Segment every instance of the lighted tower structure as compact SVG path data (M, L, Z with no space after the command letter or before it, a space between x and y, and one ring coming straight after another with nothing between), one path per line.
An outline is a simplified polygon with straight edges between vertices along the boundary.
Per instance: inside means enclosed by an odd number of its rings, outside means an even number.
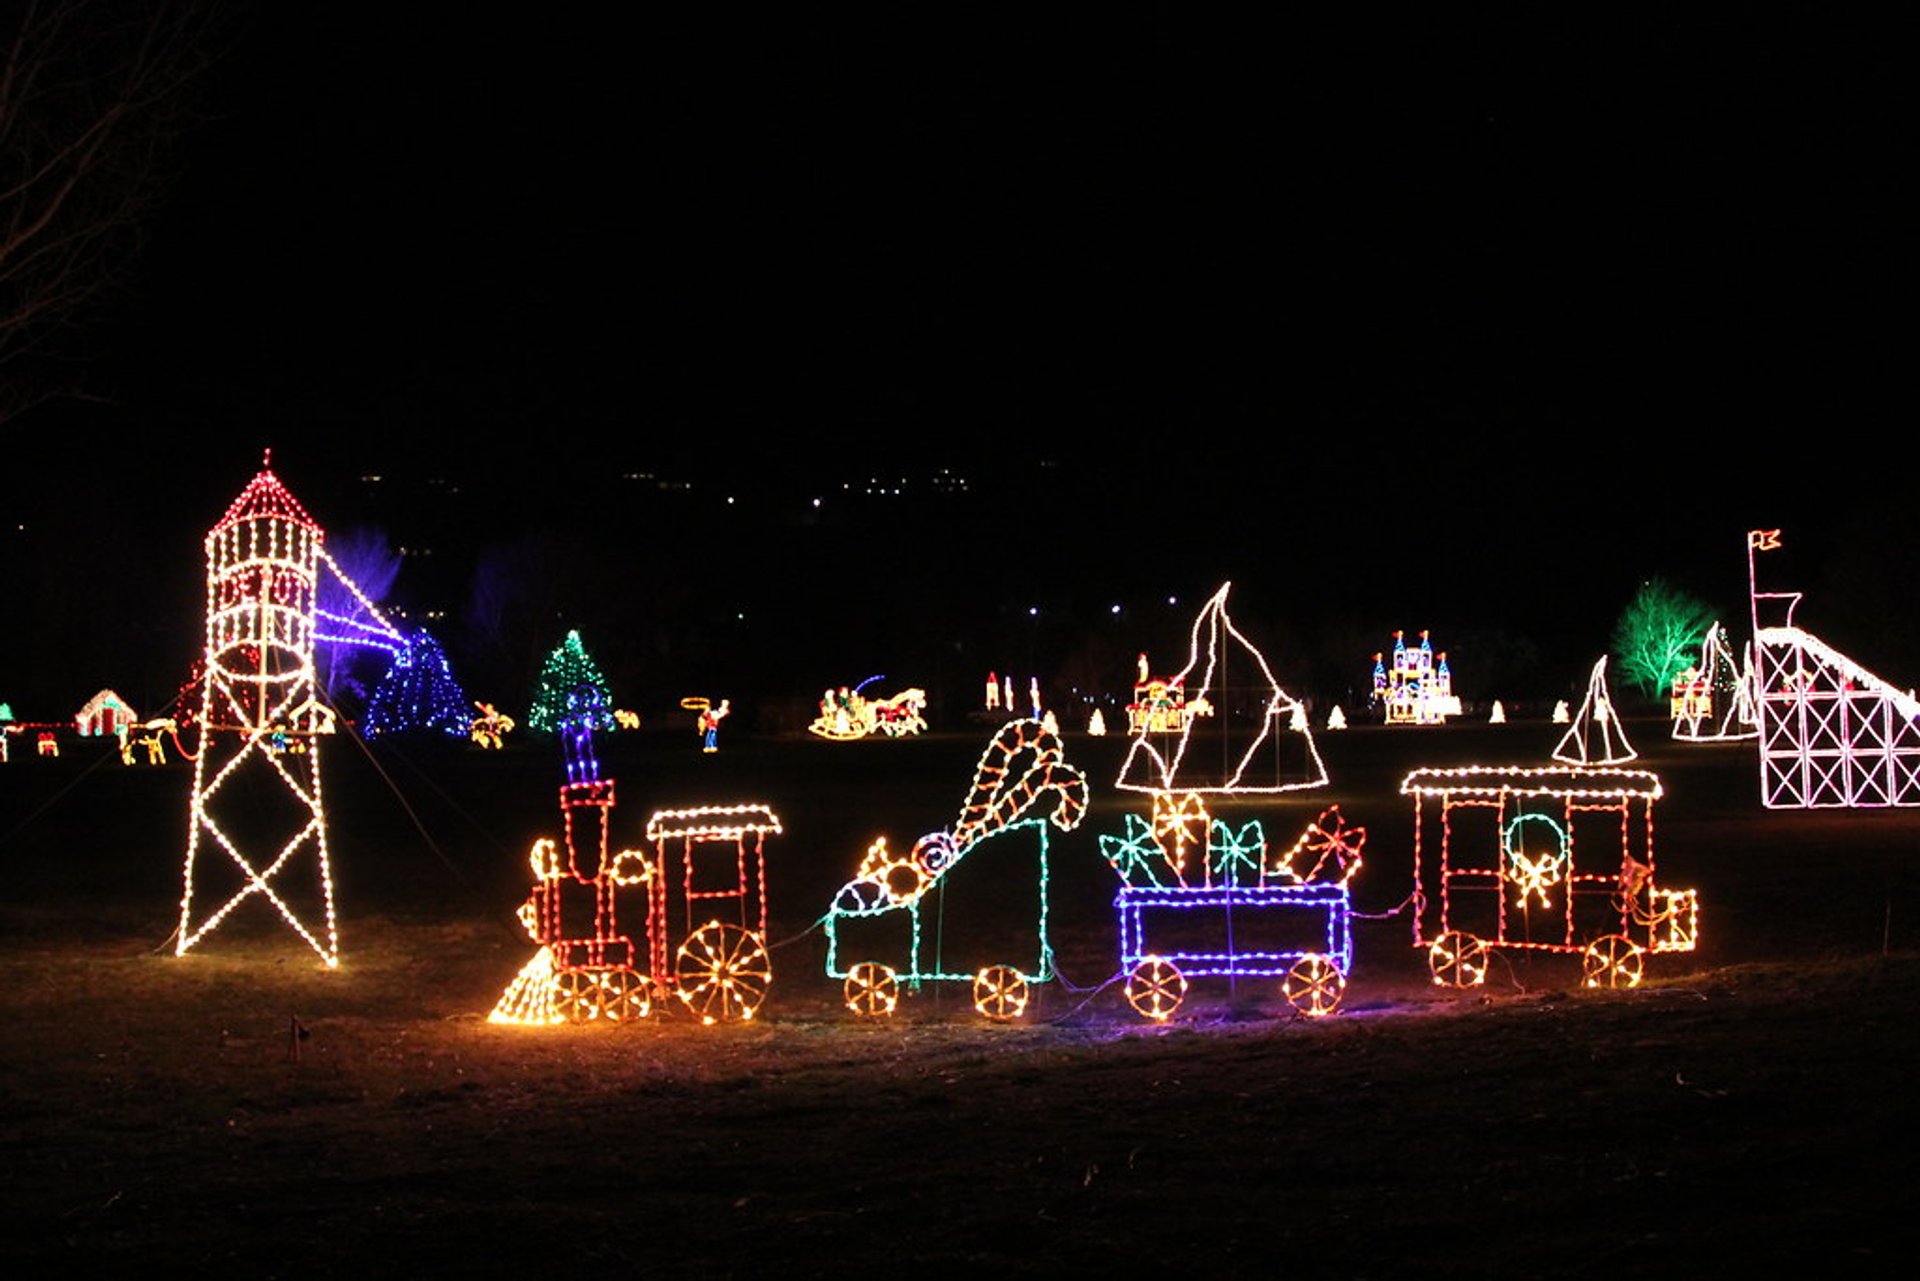
M325 553L323 531L271 471L269 458L204 539L207 567L203 689L176 955L184 955L250 898L269 903L330 968L338 965L339 955L321 778L320 740L333 730L333 712L319 699L314 660L317 640L388 644L402 639ZM351 617L324 617L316 607L321 570L333 572L358 604Z

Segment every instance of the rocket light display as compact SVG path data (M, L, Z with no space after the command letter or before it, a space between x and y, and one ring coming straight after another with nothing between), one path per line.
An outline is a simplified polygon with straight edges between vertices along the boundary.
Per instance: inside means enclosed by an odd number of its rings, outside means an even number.
M826 974L843 981L846 1006L859 1016L876 1017L894 1013L902 985L911 990L930 982L969 983L977 1012L994 1021L1012 1021L1025 1012L1031 985L1052 978L1053 958L1048 932L1049 894L1048 827L1068 832L1080 823L1087 805L1087 784L1079 771L1066 762L1060 739L1033 719L1009 721L991 740L976 765L973 780L956 823L918 838L908 853L895 853L882 836L870 844L853 877L836 894L823 921L827 940ZM1033 931L1020 945L1033 949L1031 962L1008 963L1006 956L967 966L951 958L975 944L950 925L947 892L952 882L979 881L1009 865L1021 881L974 886L980 898L1032 894L1037 913ZM937 898L943 927L929 944L921 915L929 897ZM1019 856L1021 832L1032 832L1037 847L1032 886L1025 884L1027 861Z
M322 784L320 742L333 729L334 713L319 700L314 663L317 642L398 646L403 639L325 552L323 531L272 472L269 459L204 539L207 566L204 665L176 955L185 955L250 898L268 903L331 969L340 959ZM315 605L323 571L346 587L351 613L320 612ZM247 777L268 785L242 791ZM304 894L289 883L304 877Z

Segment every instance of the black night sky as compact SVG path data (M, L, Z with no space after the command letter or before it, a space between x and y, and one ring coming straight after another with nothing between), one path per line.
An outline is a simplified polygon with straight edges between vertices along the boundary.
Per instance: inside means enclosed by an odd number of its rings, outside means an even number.
M1394 629L1430 627L1470 692L1510 699L1576 689L1637 582L1659 574L1742 619L1747 528L1783 527L1807 622L1901 682L1920 666L1905 571L1916 530L1900 477L1914 465L1902 314L1913 285L1902 243L1912 185L1891 53L1869 33L1666 21L1643 30L1394 28L1336 41L1299 32L913 32L700 41L613 26L580 10L493 19L472 8L242 6L229 49L204 81L134 287L97 336L93 401L49 404L3 425L7 514L1 694L23 718L53 717L106 684L143 706L168 693L198 648L199 539L272 447L275 469L336 539L369 527L412 549L391 600L443 633L471 692L508 701L568 626L580 626L626 702L667 705L696 687L772 701L875 674L968 696L989 668L1102 687L1124 681L1140 648L1173 659L1193 603L1232 578L1237 618L1271 644L1286 683L1341 700ZM512 645L482 644L465 626L481 564L518 575L525 612ZM964 495L935 489L939 470L966 478Z

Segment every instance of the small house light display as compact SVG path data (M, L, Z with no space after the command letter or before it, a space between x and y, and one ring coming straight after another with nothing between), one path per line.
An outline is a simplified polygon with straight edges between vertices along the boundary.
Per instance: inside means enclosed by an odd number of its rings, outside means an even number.
M590 739L604 709L595 686L581 685L558 722L569 778L559 791L563 836L539 838L530 852L535 887L518 915L538 951L508 985L488 1019L497 1024L622 1023L646 1018L669 992L704 1024L751 1020L758 1013L773 978L768 953L764 839L782 831L778 817L766 805L746 804L657 811L644 829L653 851L610 849L616 781L601 778ZM674 899L683 914L684 941L669 957Z
M1418 647L1407 647L1403 632L1396 630L1390 668L1381 652L1374 653L1373 698L1383 709L1386 724L1443 724L1447 716L1460 714L1462 705L1452 689L1451 674L1445 652L1434 652L1428 631L1422 630Z
M891 849L884 835L870 844L852 879L837 892L823 920L827 940L826 973L842 982L847 1008L866 1018L893 1014L902 992L930 983L969 983L976 1011L995 1022L1017 1019L1027 1008L1031 985L1053 978L1053 952L1049 936L1049 828L1067 832L1079 824L1087 807L1087 784L1079 770L1067 763L1060 739L1031 718L1005 724L982 753L956 823L921 836L906 853ZM1033 922L1002 919L1001 907L1022 898L1034 904ZM978 929L967 929L970 906Z
M1648 953L1692 951L1698 939L1699 909L1696 891L1656 887L1652 809L1662 792L1659 778L1650 771L1588 766L1512 767L1475 766L1453 769L1417 768L1404 778L1399 790L1414 801L1413 944L1424 949L1435 985L1465 988L1483 984L1491 955L1504 949L1581 955L1584 985L1609 988L1638 986Z
M1794 622L1802 593L1759 590L1755 553L1777 550L1781 545L1778 529L1748 534L1750 596L1754 630L1754 682L1758 699L1760 784L1763 803L1770 808L1862 808L1920 806L1920 700L1871 672Z
M81 737L121 736L139 723L140 719L131 706L115 692L109 689L103 689L90 698L74 715L74 732Z
M1129 735L1149 734L1182 733L1190 716L1206 716L1211 710L1203 701L1189 707L1178 679L1150 675L1147 655L1143 651L1138 658L1138 677L1134 686L1132 701L1127 706Z
M1100 849L1123 883L1114 904L1119 918L1120 959L1127 1001L1140 1015L1159 1022L1170 1018L1186 999L1192 977L1280 978L1279 993L1299 1012L1313 1018L1333 1013L1341 1003L1351 962L1349 881L1360 868L1366 829L1347 826L1336 805L1322 812L1288 850L1272 853L1258 819L1236 827L1210 815L1198 795L1156 795L1150 819L1128 813L1124 834L1100 836Z

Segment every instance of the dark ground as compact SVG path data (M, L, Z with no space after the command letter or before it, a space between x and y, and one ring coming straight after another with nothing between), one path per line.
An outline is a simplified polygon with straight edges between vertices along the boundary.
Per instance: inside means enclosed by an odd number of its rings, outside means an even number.
M1160 1271L1316 1276L1904 1274L1914 1247L1916 998L1920 993L1920 813L1768 813L1760 809L1751 747L1670 745L1639 722L1633 733L1667 787L1655 816L1662 884L1701 891L1702 949L1652 958L1648 985L1625 993L1579 991L1577 957L1496 964L1484 991L1430 987L1404 915L1356 921L1352 985L1336 1018L1305 1021L1261 985L1201 981L1171 1027L1146 1026L1104 980L1116 966L1111 874L1096 849L1134 799L1111 788L1124 742L1069 735L1068 752L1095 786L1089 821L1055 840L1054 937L1064 975L1020 1026L987 1025L955 990L925 989L886 1025L860 1024L840 1006L814 922L875 834L898 846L951 821L989 727L900 743L730 738L708 759L677 729L615 739L602 756L622 792L615 825L634 842L651 809L706 800L768 800L787 826L768 846L776 979L759 1022L711 1029L671 1016L619 1028L498 1029L484 1015L532 949L515 924L530 840L556 830L557 753L529 744L499 756L328 746L327 771L344 965L327 973L289 932L240 918L184 959L171 956L189 773L78 753L0 766L0 1189L10 1257L28 1273L198 1268L265 1276L593 1268L711 1275ZM1370 830L1355 906L1389 914L1410 890L1411 811L1395 785L1418 764L1544 762L1557 728L1519 722L1505 727L1320 733L1334 787L1232 811L1286 843L1328 801Z

